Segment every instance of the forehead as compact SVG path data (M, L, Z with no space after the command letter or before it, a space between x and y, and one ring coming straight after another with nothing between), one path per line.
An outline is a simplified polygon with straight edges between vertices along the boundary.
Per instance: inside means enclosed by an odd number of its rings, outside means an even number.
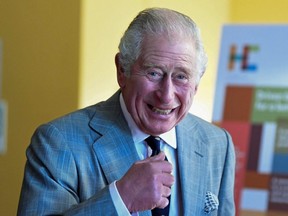
M180 66L183 65L190 67L194 65L193 63L195 58L195 53L194 44L192 40L184 37L176 36L168 38L164 36L149 36L144 38L142 45L141 53L139 57L144 64L165 64L166 66L171 65L175 66L176 65Z

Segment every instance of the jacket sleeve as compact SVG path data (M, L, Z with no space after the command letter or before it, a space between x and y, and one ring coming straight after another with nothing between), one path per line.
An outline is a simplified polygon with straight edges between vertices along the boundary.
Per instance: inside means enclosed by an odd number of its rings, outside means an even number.
M87 182L87 190L95 190L91 196L87 199L80 196L79 177L81 171L76 163L75 158L77 153L71 151L65 137L62 132L52 125L44 125L37 130L31 139L31 143L26 152L27 158L25 169L24 177L18 209L18 215L22 216L27 215L31 216L36 215L112 215L118 215L112 201L109 191L109 186L102 183L98 183L96 178L95 185Z

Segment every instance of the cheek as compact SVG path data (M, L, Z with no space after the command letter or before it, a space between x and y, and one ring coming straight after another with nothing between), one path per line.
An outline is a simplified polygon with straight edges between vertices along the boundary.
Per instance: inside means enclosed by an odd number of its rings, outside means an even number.
M130 82L134 84L132 85L128 85L126 89L125 90L128 96L128 100L134 105L132 106L136 106L135 108L139 109L142 108L142 103L147 100L147 98L151 97L151 95L153 91L150 85L145 82L145 81L140 82L137 80L133 80Z
M184 88L183 89L182 94L183 92L182 97L183 95L182 100L185 101L186 105L189 106L190 106L193 100L194 96L196 93L196 87L194 85L190 85Z
M188 94L187 95L187 107L189 110L191 106L194 98L194 91L192 91Z
M154 84L150 82L150 83L145 80L144 81L136 83L135 82L135 87L134 89L136 94L137 91L137 96L142 99L144 98L148 99L146 98L152 97L157 89Z

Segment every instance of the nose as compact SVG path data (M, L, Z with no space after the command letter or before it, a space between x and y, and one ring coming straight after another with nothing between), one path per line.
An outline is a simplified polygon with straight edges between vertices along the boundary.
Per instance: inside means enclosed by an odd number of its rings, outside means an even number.
M162 104L167 104L171 103L172 100L173 102L175 95L175 87L173 83L172 78L169 76L165 76L161 81L159 84L159 88L157 92L157 95Z

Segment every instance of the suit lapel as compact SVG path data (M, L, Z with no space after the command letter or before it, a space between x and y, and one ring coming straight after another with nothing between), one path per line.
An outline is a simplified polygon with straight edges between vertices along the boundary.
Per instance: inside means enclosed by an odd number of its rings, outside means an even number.
M106 131L101 138L100 138L94 143L93 147L95 151L107 180L109 184L110 183L121 178L132 165L135 161L139 160L139 158L135 147L133 141L130 136L125 135L117 129L114 128L114 131L111 127L111 131Z
M184 119L176 128L177 136L177 141L178 163L181 186L181 191L183 203L183 215L201 215L202 211L204 207L205 189L205 184L206 174L205 172L207 164L207 150L206 145L203 144L199 138L200 134L198 133L195 121L193 121L191 126L191 120L188 125L188 119Z
M136 149L128 126L122 113L119 101L119 91L111 97L108 101L102 103L97 109L94 116L90 122L90 126L100 135L93 145L93 147L108 183L109 184L114 181L121 178L125 173L132 165L135 161L140 160Z

